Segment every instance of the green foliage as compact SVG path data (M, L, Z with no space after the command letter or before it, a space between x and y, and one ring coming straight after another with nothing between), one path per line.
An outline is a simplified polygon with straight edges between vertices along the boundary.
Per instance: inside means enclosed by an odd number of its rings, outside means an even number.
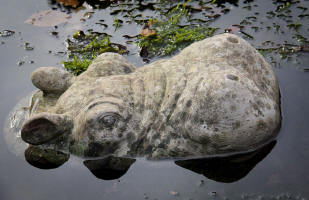
M73 60L65 61L63 62L64 66L67 70L71 72L75 75L79 75L80 74L84 71L87 70L88 66L92 63L92 60L85 58L81 59L76 56L74 56Z
M69 57L71 60L63 62L65 68L70 71L75 75L79 75L81 73L86 70L91 63L93 59L102 53L109 52L113 52L121 54L127 53L126 47L119 44L113 43L110 40L110 36L106 34L100 33L94 33L86 34L82 31L77 31L73 36L72 40L67 40L69 53Z
M122 26L123 22L122 20L115 18L114 18L113 22L114 20L113 26L115 27L115 31L120 27Z
M287 25L291 30L292 28L296 31L298 31L298 29L303 25L298 22L297 22L293 24L289 24Z
M286 2L282 5L280 6L278 12L286 11L287 9L291 7L291 3L287 1L288 2Z
M216 29L208 26L191 25L191 24L183 26L180 24L184 21L189 22L189 16L188 11L186 8L186 2L182 6L180 4L168 13L166 19L162 21L154 19L150 20L151 28L156 31L156 35L146 36L141 36L139 41L138 46L142 48L146 48L150 56L162 56L169 55L176 51L185 47L192 43L213 35Z

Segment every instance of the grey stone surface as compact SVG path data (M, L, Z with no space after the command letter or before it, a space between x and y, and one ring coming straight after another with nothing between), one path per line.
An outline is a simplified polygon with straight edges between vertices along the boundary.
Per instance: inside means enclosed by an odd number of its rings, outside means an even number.
M90 156L102 156L110 154L117 156L145 156L153 158L205 156L246 151L254 149L272 140L276 135L280 126L280 120L279 89L277 79L271 67L257 51L246 41L232 34L221 34L193 44L188 47L172 58L160 60L138 69L121 56L113 53L105 53L96 58L87 71L77 77L73 77L64 72L51 68L40 68L34 72L32 78L33 84L44 92L39 92L34 96L36 104L32 106L30 117L22 127L21 135L24 140L33 144L41 144L62 134L70 138L70 152Z

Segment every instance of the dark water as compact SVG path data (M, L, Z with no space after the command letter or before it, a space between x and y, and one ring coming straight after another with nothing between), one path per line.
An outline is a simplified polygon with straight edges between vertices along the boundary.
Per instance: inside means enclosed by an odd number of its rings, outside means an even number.
M275 145L269 154L263 159L246 175L238 180L231 183L224 183L216 181L177 165L172 161L149 161L139 158L122 177L114 180L103 180L96 177L86 168L81 159L71 156L70 160L58 168L50 170L42 170L29 165L23 156L17 156L10 152L2 136L0 138L0 200L74 199L197 199L309 199L309 193L309 72L302 70L309 67L309 53L298 53L288 60L275 57L274 69L278 77L281 91L282 126ZM0 31L7 30L12 30L16 33L9 37L0 37L0 90L1 94L0 103L0 126L2 127L8 114L17 102L35 89L30 82L30 73L39 66L61 66L61 61L67 58L56 52L65 51L65 39L79 29L85 30L92 28L98 31L102 31L102 27L93 25L94 22L104 18L110 26L104 31L113 35L112 40L123 44L125 41L122 35L137 35L142 27L135 24L125 26L114 33L114 29L111 25L114 17L109 15L110 9L96 10L92 17L81 23L80 19L87 10L76 13L72 12L72 17L67 24L59 25L57 29L50 27L45 28L32 26L23 22L36 11L46 10L56 6L45 1L29 0L25 1L11 0L4 3L0 8ZM248 5L240 2L239 6L231 4L225 4L231 9L230 13L217 19L212 25L221 28L221 33L226 28L234 24L239 24L244 17L253 15L254 11L247 10L241 7ZM257 47L261 47L261 41L270 40L280 43L285 40L290 41L294 31L282 26L283 21L277 20L285 33L274 34L273 28L270 32L264 30L256 32L250 29L245 30L256 37L248 41ZM274 24L263 15L277 6L270 1L262 0L251 3L252 7L260 12L259 17L260 21L264 21L263 27ZM143 62L135 45L128 45L130 53L126 58L141 67ZM293 14L293 19L300 21L303 25L299 31L302 35L308 37L309 19L297 19ZM34 50L28 51L24 49L25 41L34 46ZM309 9L309 1L300 1L301 5ZM51 35L52 30L59 32L58 37ZM295 7L290 8L297 13L301 11ZM145 9L145 16L153 11ZM237 173L243 169L236 169L231 174ZM19 66L18 61L26 62ZM273 60L268 56L269 61Z

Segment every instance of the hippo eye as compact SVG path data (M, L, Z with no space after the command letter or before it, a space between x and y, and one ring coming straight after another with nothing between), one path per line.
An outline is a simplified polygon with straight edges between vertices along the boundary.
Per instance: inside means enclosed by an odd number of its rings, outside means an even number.
M107 128L113 128L116 124L119 119L119 116L117 114L113 113L107 113L109 114L105 114L104 117L103 115L99 121L100 124Z

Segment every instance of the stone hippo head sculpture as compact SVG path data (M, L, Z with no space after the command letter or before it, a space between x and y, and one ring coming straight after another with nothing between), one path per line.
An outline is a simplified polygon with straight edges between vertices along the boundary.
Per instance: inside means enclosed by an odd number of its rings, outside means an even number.
M97 57L85 72L76 77L65 71L54 67L42 67L34 71L31 78L33 83L40 91L33 96L30 117L23 125L21 131L21 136L24 141L33 145L42 145L61 140L66 142L71 153L78 152L86 156L102 156L111 154L117 156L144 156L152 158L185 157L196 157L248 151L256 148L268 142L276 136L281 122L279 91L277 79L271 67L257 51L244 40L233 34L221 34L190 45L174 57L157 61L141 68L137 68L120 55L112 53L104 53Z

